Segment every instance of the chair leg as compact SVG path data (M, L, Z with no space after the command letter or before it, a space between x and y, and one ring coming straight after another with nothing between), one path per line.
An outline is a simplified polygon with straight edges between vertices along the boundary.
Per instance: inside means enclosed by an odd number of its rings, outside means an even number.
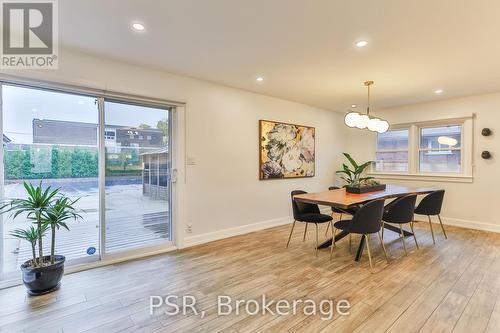
M349 252L351 252L352 239L352 235L350 232L349 234Z
M431 219L432 218L428 215L429 224L430 228L433 241L433 244L435 244L435 239L434 235L433 230Z
M400 237L402 241L404 249L405 254L407 257L407 251L405 243L403 229L402 230L402 226L400 223L400 229L401 237Z
M371 253L369 243L369 235L362 235L365 237L365 241L367 248L368 255L369 259L370 269L373 269L372 261L371 257Z
M303 237L303 241L305 241L306 237L307 230L308 224L309 223L305 223L305 228Z
M318 255L318 249L319 245L318 234L318 225L319 224L315 223L316 237L316 258Z
M334 232L334 228L333 221L330 221L329 225L331 226L332 232L332 243L333 245L334 237L335 237Z
M328 223L327 226L327 228L325 232L325 237L327 237L330 226L330 223ZM334 214L333 213L332 214L331 213L332 219Z
M333 225L332 227L333 233L333 237L331 247L330 258L330 262L332 261L334 248L336 247L335 237L336 235L336 229L333 228Z
M438 217L441 227L441 228L445 237L446 240L447 238L447 236L443 225L439 214L438 213Z
M384 225L385 225L383 221L382 220L381 234L381 238L383 241L384 233L384 229L385 229Z
M288 248L291 238L294 228L296 222L294 219L294 221L291 228L288 240L286 246L286 248Z
M334 228L332 224L333 235L332 240L333 248L336 249L336 241L335 236L336 238L337 229Z
M389 259L388 254L386 249L382 238L381 235L380 231L377 233L380 241L381 246L383 250L387 263L389 263Z
M416 248L419 249L419 247L416 237L415 232L413 226L413 222L410 222L410 225L411 231L413 235L414 240L416 245Z

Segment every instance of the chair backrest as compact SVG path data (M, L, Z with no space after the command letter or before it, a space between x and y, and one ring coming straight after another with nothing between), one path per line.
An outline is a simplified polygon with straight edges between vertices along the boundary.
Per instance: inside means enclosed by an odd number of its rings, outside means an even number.
M439 190L431 193L424 197L420 202L415 211L416 214L427 215L436 215L440 214L444 197L445 190Z
M340 188L335 186L331 186L327 189L330 191L338 189L340 189Z
M308 192L299 190L295 190L291 192L292 205L293 211L293 215L295 220L300 220L300 217L305 214L315 213L319 214L320 212L319 208L316 204L312 204L300 202L298 202L294 199L294 195L305 194Z
M391 223L408 223L413 221L413 217L414 213L417 195L408 195L396 199L387 206L383 215L383 221Z
M350 225L350 232L361 234L370 234L378 232L381 228L382 222L382 218L384 207L384 200L374 200L362 206L354 215Z

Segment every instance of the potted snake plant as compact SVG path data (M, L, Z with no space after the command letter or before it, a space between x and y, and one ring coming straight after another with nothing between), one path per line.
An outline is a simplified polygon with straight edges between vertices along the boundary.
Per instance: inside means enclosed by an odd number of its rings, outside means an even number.
M30 295L41 295L55 290L59 287L64 271L65 256L55 254L56 231L62 227L68 230L67 220L82 218L76 211L74 205L78 199L72 200L60 193L60 189L52 190L50 186L44 189L41 182L36 188L30 183L24 182L24 187L26 191L26 198L8 200L0 208L0 214L10 213L10 218L15 219L21 216L34 224L26 229L15 229L9 235L31 243L32 258L21 265L23 281ZM51 235L50 255L44 255L43 243L49 230Z
M351 167L350 167L344 163L341 170L340 170L335 173L343 175L340 178L346 182L345 189L346 187L346 192L359 194L369 192L384 190L387 186L384 184L380 184L378 181L374 180L374 177L364 176L367 167L371 165L374 162L370 161L360 164L359 164L347 153L343 153L343 154L349 162Z

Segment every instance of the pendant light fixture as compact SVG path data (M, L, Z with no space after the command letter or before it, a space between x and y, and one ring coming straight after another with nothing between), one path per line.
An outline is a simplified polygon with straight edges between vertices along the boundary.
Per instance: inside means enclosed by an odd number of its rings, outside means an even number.
M361 114L357 112L352 111L346 114L344 121L347 126L353 128L363 129L367 129L374 132L382 133L386 132L389 128L389 123L385 120L378 118L370 116L370 92L371 87L374 83L374 81L365 81L364 84L367 88L368 92L367 101L367 105L366 114Z

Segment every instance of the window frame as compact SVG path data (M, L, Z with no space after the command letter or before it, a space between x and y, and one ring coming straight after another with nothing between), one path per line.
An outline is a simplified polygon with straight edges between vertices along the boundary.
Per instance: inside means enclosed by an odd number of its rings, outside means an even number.
M409 129L408 148L408 172L382 171L376 171L373 164L368 175L383 179L410 180L443 181L458 182L473 182L474 158L473 154L474 150L474 123L475 115L459 118L443 119L410 123L392 124L389 130ZM461 148L452 150L461 150L461 164L459 173L420 172L420 151L429 149L421 149L420 145L421 135L421 129L425 128L452 126L461 125ZM378 134L375 138L374 149L375 155L378 151Z

